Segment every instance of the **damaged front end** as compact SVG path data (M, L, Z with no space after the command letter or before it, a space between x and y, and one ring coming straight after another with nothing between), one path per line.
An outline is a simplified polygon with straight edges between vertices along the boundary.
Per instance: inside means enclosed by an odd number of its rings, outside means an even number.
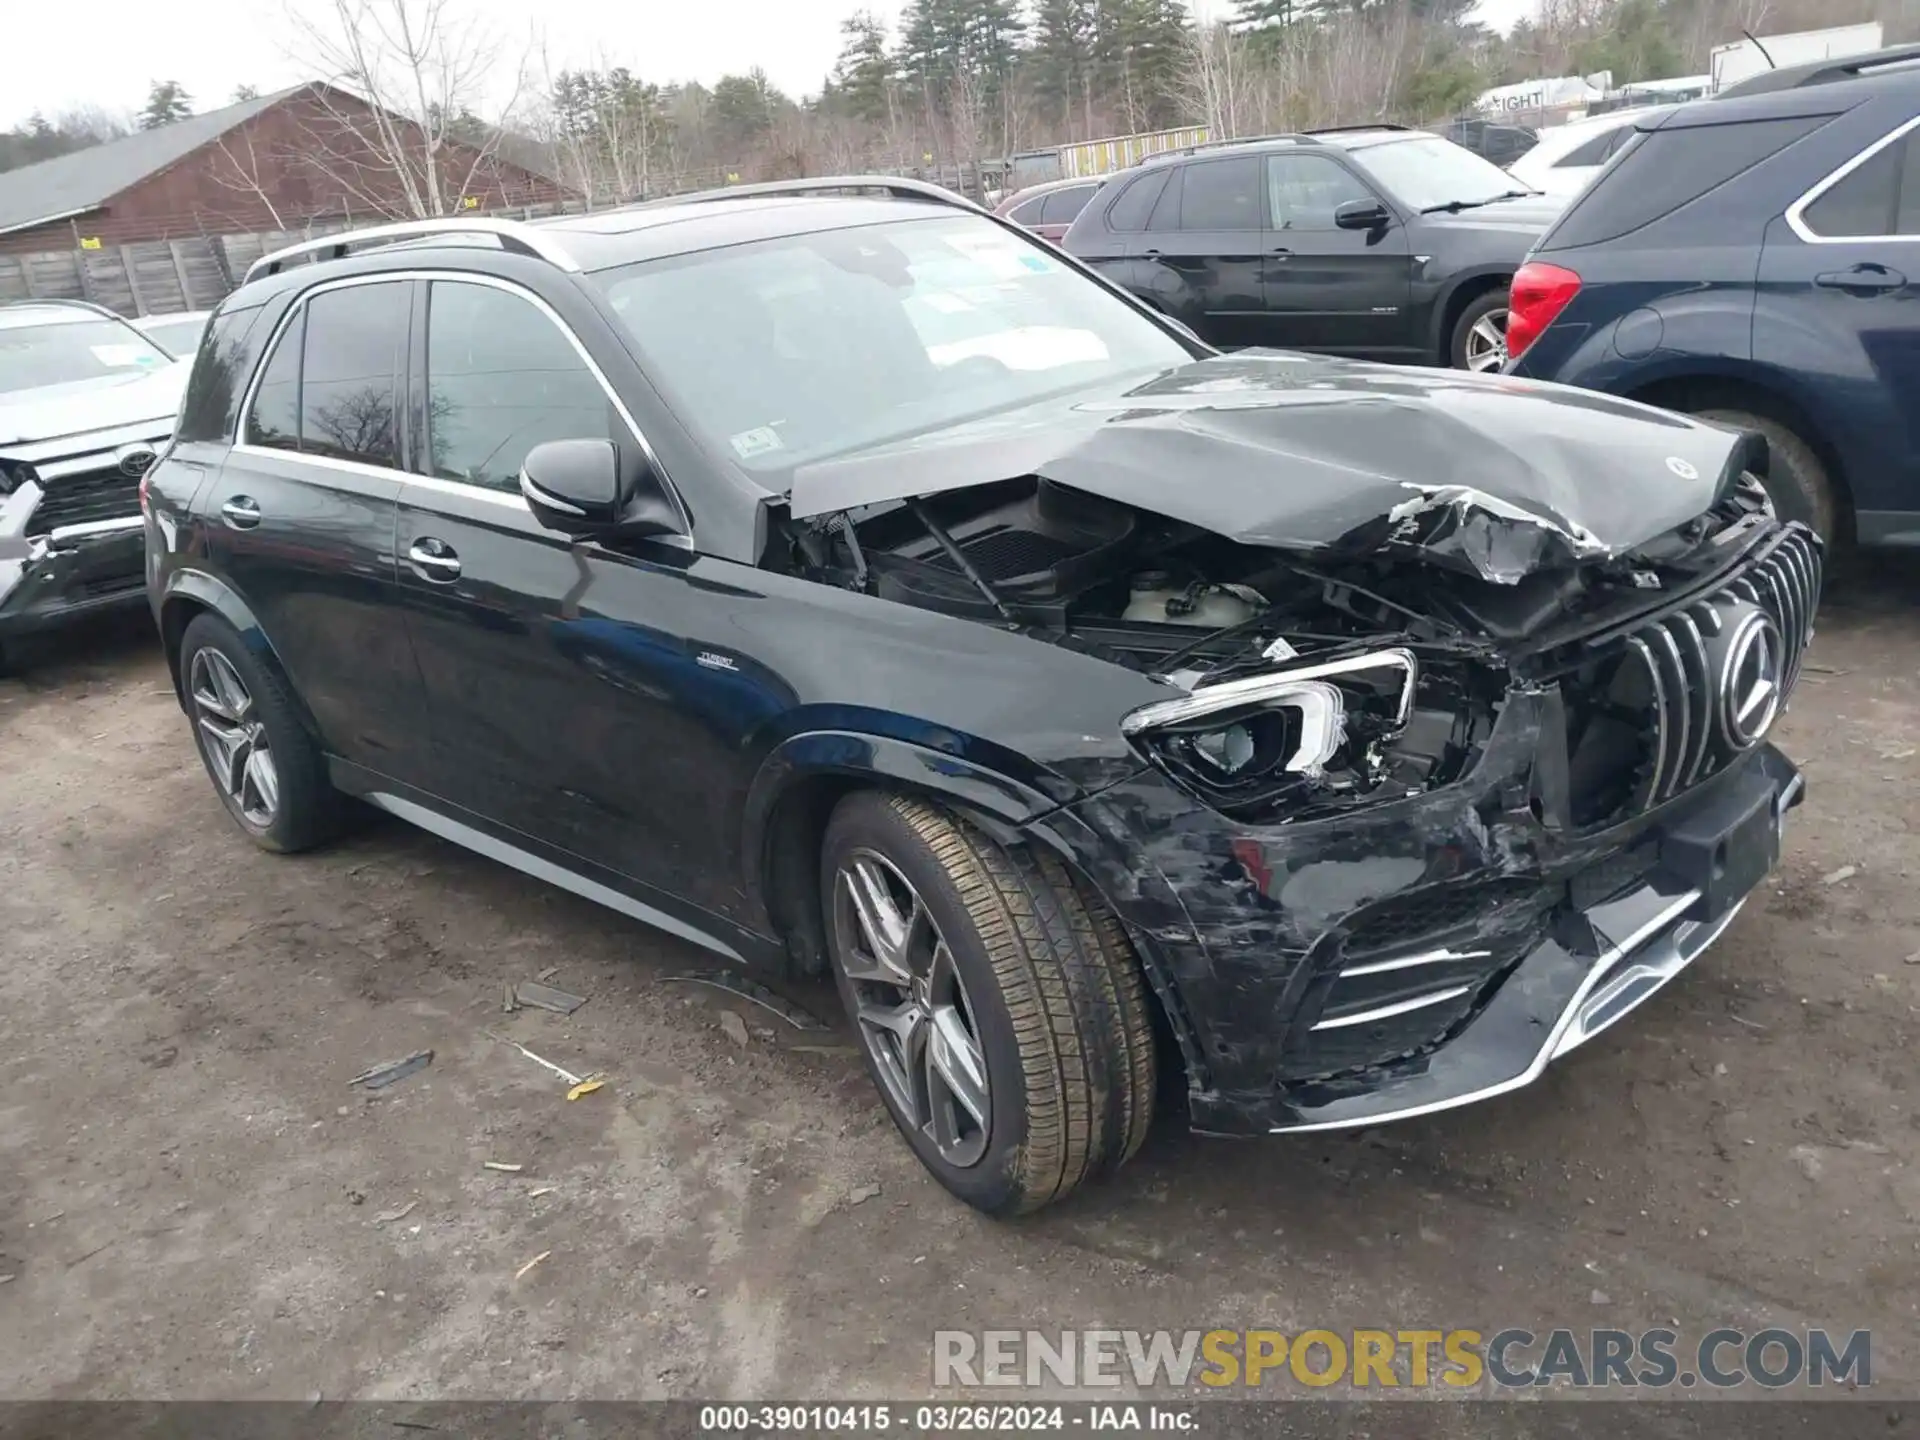
M1184 1052L1196 1126L1230 1134L1360 1125L1445 1108L1513 1088L1647 998L1716 937L1777 857L1782 818L1802 795L1799 773L1766 739L1798 676L1821 584L1821 545L1806 528L1779 524L1756 478L1765 451L1749 438L1668 416L1622 427L1614 459L1637 457L1648 431L1667 485L1587 503L1558 479L1466 485L1443 456L1416 482L1356 463L1369 439L1311 446L1320 466L1290 487L1276 428L1257 452L1220 445L1249 411L1180 405L1133 411L1132 431L1096 425L1037 459L1025 435L967 443L890 484L928 489L893 498L865 461L795 491L782 562L815 580L990 624L1141 672L1166 692L1115 720L1140 769L1037 823L1083 866L1130 928ZM1396 401L1376 419L1415 435L1431 424ZM1198 476L1150 466L1177 453L1212 456ZM1034 465L1015 479L978 479L986 460ZM1448 426L1485 396L1470 383Z
M138 480L162 441L121 444L76 469L70 460L47 465L51 477L24 459L0 454L0 641L49 628L93 612L138 606L144 600L144 536L137 496Z

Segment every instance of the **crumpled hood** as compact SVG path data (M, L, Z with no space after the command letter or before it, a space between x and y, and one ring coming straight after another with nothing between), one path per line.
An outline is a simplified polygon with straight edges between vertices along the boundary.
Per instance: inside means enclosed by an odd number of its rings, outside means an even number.
M1514 583L1528 574L1631 551L1707 510L1746 468L1759 468L1764 442L1668 412L1574 388L1507 377L1369 364L1279 352L1245 351L1182 365L1104 396L1086 394L977 421L905 442L796 470L789 513L802 517L1029 474L1256 545L1306 552L1399 552L1499 583Z
M47 440L134 425L150 421L169 421L177 413L192 364L181 360L150 372L113 376L0 394L0 447Z

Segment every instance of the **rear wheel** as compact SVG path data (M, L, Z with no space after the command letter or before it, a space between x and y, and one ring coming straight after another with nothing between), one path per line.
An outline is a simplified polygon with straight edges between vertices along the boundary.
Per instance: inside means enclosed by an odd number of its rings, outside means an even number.
M1830 547L1836 540L1838 512L1834 487L1823 462L1812 446L1792 429L1778 421L1748 411L1715 408L1696 411L1699 418L1760 433L1767 439L1770 455L1769 473L1763 481L1781 519L1802 522L1813 528Z
M1497 372L1503 368L1507 359L1506 333L1508 317L1508 296L1506 290L1493 290L1471 301L1455 323L1450 343L1450 363L1453 367L1479 372Z
M939 1182L968 1204L992 1214L1017 1214L1050 1203L1130 1158L1147 1135L1156 1087L1151 1017L1140 967L1115 917L1051 855L998 843L949 813L917 799L865 791L844 800L827 826L821 876L836 978L870 1073L909 1146Z
M225 620L213 614L201 614L186 627L179 650L179 672L201 758L225 808L247 836L263 848L284 853L306 849L331 837L340 829L348 801L330 785L320 747L301 723L284 681L270 659L257 656Z

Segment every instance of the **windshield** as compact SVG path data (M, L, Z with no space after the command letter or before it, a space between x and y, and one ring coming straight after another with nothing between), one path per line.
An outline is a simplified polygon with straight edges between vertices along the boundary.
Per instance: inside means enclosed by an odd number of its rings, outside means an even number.
M1409 208L1422 211L1451 204L1479 204L1506 194L1525 192L1529 187L1490 162L1439 136L1425 136L1372 145L1357 153L1362 166Z
M154 371L174 363L173 358L129 326L107 319L100 319L0 328L0 394L112 376L127 376Z
M764 480L795 465L938 429L1112 379L1185 363L1192 353L1166 331L1044 249L981 217L944 214L751 243L625 267L599 275L614 307L683 420Z

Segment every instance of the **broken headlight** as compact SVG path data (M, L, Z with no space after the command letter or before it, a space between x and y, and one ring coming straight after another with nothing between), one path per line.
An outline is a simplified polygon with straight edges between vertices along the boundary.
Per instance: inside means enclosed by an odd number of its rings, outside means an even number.
M1191 794L1221 812L1239 816L1289 803L1305 804L1363 794L1378 785L1385 772L1385 746L1405 727L1412 709L1418 670L1416 658L1405 649L1389 649L1196 687L1186 696L1147 705L1125 717L1121 728L1137 749Z

